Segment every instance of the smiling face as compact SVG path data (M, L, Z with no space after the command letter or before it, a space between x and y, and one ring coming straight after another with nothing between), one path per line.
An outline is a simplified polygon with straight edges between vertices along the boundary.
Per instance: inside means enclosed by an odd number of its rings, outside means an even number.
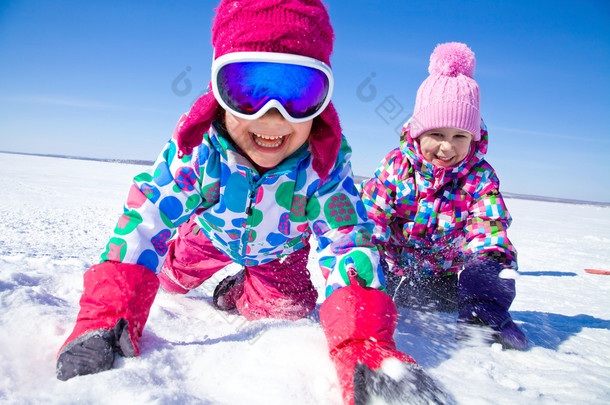
M437 128L425 132L417 138L422 155L429 162L438 167L447 168L457 166L468 154L473 137L469 132L454 128Z
M314 119L296 124L286 120L277 109L272 108L263 116L254 120L250 120L239 118L226 111L225 116L225 126L230 136L240 149L256 164L265 168L273 168L297 150L308 140Z

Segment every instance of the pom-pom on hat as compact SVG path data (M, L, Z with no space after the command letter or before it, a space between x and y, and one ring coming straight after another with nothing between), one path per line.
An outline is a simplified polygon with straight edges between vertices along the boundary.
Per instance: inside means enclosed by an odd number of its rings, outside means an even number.
M464 43L451 42L437 45L430 57L429 71L430 75L420 86L417 93L411 128L411 137L415 139L423 133L431 129L447 127L456 128L467 131L472 134L475 141L480 141L480 93L479 86L473 78L476 62L474 53Z
M250 51L287 53L315 58L329 65L333 47L334 34L325 5L319 0L222 0L219 4L212 28L212 42L215 58L229 53ZM335 163L341 141L341 129L337 113L331 102L320 115L314 119L309 140L313 155L313 169L324 179ZM197 100L178 128L175 136L181 153L190 154L201 142L212 121L219 118L223 112L211 90Z

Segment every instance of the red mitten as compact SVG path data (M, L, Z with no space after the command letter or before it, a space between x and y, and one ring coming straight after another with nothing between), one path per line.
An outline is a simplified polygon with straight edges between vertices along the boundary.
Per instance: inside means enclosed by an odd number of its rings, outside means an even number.
M331 294L320 308L320 320L328 341L331 357L336 367L344 399L346 405L365 404L376 398L392 401L391 403L446 403L447 398L434 382L411 357L397 350L393 337L398 317L394 303L386 293L372 288L361 287L353 281L350 286L341 288Z
M158 278L151 270L139 265L110 262L104 262L90 268L84 275L84 287L80 302L80 309L74 329L58 353L57 373L59 378L63 380L79 375L93 373L111 368L113 361L113 351L130 358L139 354L138 342L147 319L159 286Z

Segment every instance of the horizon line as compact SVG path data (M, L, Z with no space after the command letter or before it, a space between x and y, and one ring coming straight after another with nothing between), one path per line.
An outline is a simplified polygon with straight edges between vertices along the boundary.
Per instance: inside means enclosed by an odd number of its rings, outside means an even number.
M18 152L14 151L0 150L0 153L55 158L80 160L113 163L117 163L148 166L152 166L155 162L152 160L107 158L100 158L77 156L54 154L49 154L29 152ZM592 205L606 207L610 207L610 202L594 201L573 199L557 197L534 195L509 192L503 190L502 195L507 198L523 199L537 201L584 205ZM354 174L354 181L356 184L370 177Z

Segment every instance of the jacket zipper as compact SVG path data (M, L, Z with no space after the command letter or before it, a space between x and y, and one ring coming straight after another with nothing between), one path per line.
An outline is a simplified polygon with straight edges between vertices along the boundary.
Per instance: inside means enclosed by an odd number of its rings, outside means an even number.
M256 193L257 185L253 181L251 172L249 171L247 172L248 182L250 188L248 192L248 203L245 212L247 216L244 229L244 233L242 237L242 244L241 255L242 259L245 257L248 243L249 243L250 227L253 211L253 205L254 207L257 191Z
M241 240L242 242L241 257L244 258L246 254L247 246L249 242L250 228L256 198L258 187L261 187L264 182L264 178L270 176L271 174L268 172L258 177L258 181L254 181L252 177L252 171L248 170L247 175L249 187L248 196L248 203L245 212L247 216L245 226L244 233ZM288 170L281 170L279 171L275 171L272 175L277 176L291 172Z
M249 201L248 206L246 209L246 213L249 218L253 213L253 208L252 208L254 204L256 195L256 191L254 190L250 190L249 193Z

